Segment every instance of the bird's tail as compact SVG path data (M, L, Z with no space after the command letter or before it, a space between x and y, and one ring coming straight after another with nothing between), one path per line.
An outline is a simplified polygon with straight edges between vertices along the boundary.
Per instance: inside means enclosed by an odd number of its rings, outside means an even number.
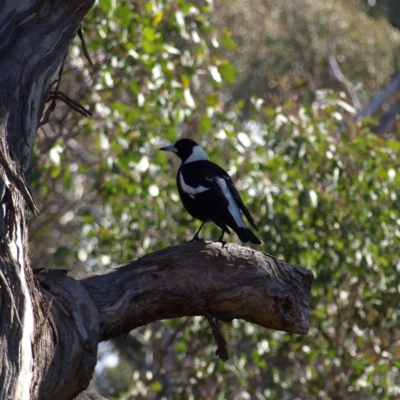
M262 243L253 233L249 228L243 228L239 227L234 229L238 236L241 241L245 243L248 242L250 242L256 244L260 244Z
M241 198L239 193L233 184L231 180L228 180L227 183L228 187L234 198L237 204L237 205L244 214L251 225L258 231L258 229L253 218L252 217L249 211L244 204ZM250 238L248 240L254 243L259 244L261 243L255 236L254 234L250 233L251 238L257 241L253 242ZM238 236L240 237L239 233Z
M258 229L254 221L254 220L251 215L247 208L245 207L243 203L241 204L239 204L239 206L242 211L245 215L250 224L258 231Z

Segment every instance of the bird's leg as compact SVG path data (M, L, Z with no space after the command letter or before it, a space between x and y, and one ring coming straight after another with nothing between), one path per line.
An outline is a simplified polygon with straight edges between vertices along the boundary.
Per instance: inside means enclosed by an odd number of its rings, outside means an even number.
M200 227L196 233L191 241L193 242L196 241L204 241L204 239L199 238L198 235L200 232L206 221L203 221Z
M226 231L222 230L221 235L217 241L217 242L221 242L223 245L226 244L226 241L223 241L223 237L225 232Z

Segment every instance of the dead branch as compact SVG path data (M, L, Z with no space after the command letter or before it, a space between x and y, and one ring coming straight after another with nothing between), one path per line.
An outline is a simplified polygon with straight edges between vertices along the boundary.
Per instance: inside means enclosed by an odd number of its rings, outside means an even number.
M56 100L57 99L53 98L49 106L44 113L39 126L41 126L47 124L50 116L53 111L55 110L56 104ZM59 91L59 90L61 83L64 65L67 54L68 53L66 53L60 66L58 74L58 78L53 82L51 86L56 85L55 91ZM47 102L51 99L49 98L48 98Z
M90 380L96 362L97 344L157 320L199 315L207 317L217 344L217 355L225 361L228 357L226 342L217 324L217 320L229 322L237 318L269 328L295 333L306 334L309 328L309 297L314 275L305 268L288 264L265 253L233 244L223 244L216 242L190 242L160 250L116 268L86 277L78 281L66 275L67 270L46 270L41 268L34 271L41 293L41 300L46 311L38 321L36 337L47 338L46 345L42 348L40 340L34 347L35 354L41 351L52 360L51 375L46 378L46 385L40 387L37 398L56 399L68 399L80 392Z
M328 52L328 64L334 76L343 86L345 91L350 98L354 107L358 112L353 116L352 121L355 122L365 117L370 117L376 115L384 103L395 93L400 89L400 75L393 80L382 90L375 96L374 96L366 106L362 108L354 87L348 79L342 73L335 57L335 48L334 44L330 44ZM379 123L372 129L377 135L382 134L388 131L392 126L397 115L400 111L400 101L397 101L390 109L379 118Z
M85 117L91 116L92 112L83 107L80 103L66 95L66 94L59 90L61 84L62 74L66 56L65 56L63 61L60 67L58 77L52 84L53 86L56 82L56 87L54 91L50 91L48 97L47 102L52 101L44 113L41 121L40 122L40 126L47 124L51 113L55 110L56 104L56 100L62 101L68 106L75 111L79 113ZM82 46L85 44L84 40L82 35ZM82 34L80 27L80 37Z
M223 361L227 361L229 358L226 341L222 333L219 328L218 324L218 320L213 318L211 314L206 311L205 310L204 315L208 321L212 330L213 335L217 345L216 355Z
M249 248L228 243L224 245L216 242L190 242L158 251L114 269L83 278L80 282L85 287L99 309L101 322L100 340L107 340L153 321L186 316L206 315L227 322L237 318L269 328L295 333L306 334L309 328L309 296L314 274L305 268L288 264L269 255Z
M373 131L378 135L382 134L388 131L392 127L394 122L397 115L400 111L400 101L399 99L389 110L389 111L384 114L380 119L379 123L377 127L373 128Z
M88 61L91 66L93 67L94 65L92 61L89 53L87 49L86 43L84 37L82 29L82 25L81 25L78 31L78 35L80 39L82 44L82 48L84 55Z
M329 47L328 54L328 63L331 70L334 76L343 86L345 91L351 100L353 106L357 111L361 109L361 104L355 89L351 82L344 76L336 60L335 55L335 46L332 42Z
M353 119L355 121L364 117L370 116L374 116L378 111L385 101L400 89L400 75L393 80L382 90L376 96L371 99L371 101L356 114Z
M72 109L78 112L84 116L87 117L92 115L92 112L83 107L80 103L66 95L66 94L60 91L50 91L49 93L49 97L48 101L53 100L60 100L62 101Z

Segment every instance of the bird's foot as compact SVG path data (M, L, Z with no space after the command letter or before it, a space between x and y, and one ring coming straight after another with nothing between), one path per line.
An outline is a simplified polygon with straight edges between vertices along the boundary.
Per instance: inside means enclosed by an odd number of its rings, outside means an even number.
M228 241L224 241L223 239L224 235L225 232L223 230L220 236L216 242L218 242L222 244L222 247L224 247L227 242Z
M205 242L205 239L201 238L194 236L196 237L194 237L190 240L188 241L191 242Z

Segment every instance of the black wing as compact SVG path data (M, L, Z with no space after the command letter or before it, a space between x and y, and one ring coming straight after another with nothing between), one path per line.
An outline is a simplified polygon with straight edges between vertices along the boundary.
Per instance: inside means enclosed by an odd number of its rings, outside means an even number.
M185 183L193 188L203 187L209 189L195 195L197 201L201 202L203 211L207 213L207 218L211 220L226 231L222 225L226 224L237 232L238 225L233 216L228 209L230 203L223 191L221 184L226 186L233 198L237 206L244 214L252 226L257 230L255 223L250 213L244 204L228 173L223 169L217 165L209 161L204 160L182 165L180 172L183 174ZM220 181L222 178L223 182Z
M201 177L201 181L200 184L205 187L217 186L213 189L218 192L223 196L226 201L227 206L229 204L222 192L218 184L216 185L215 177L224 178L231 193L239 208L243 213L246 217L250 224L258 231L257 227L254 220L246 206L245 206L241 197L238 191L234 185L232 180L228 173L223 169L217 165L209 161L200 161L196 163L203 163L204 172Z
M251 225L258 231L258 229L250 213L244 204L238 191L237 190L228 174L228 178L226 178L226 179L228 187L232 194L238 206L244 214Z

